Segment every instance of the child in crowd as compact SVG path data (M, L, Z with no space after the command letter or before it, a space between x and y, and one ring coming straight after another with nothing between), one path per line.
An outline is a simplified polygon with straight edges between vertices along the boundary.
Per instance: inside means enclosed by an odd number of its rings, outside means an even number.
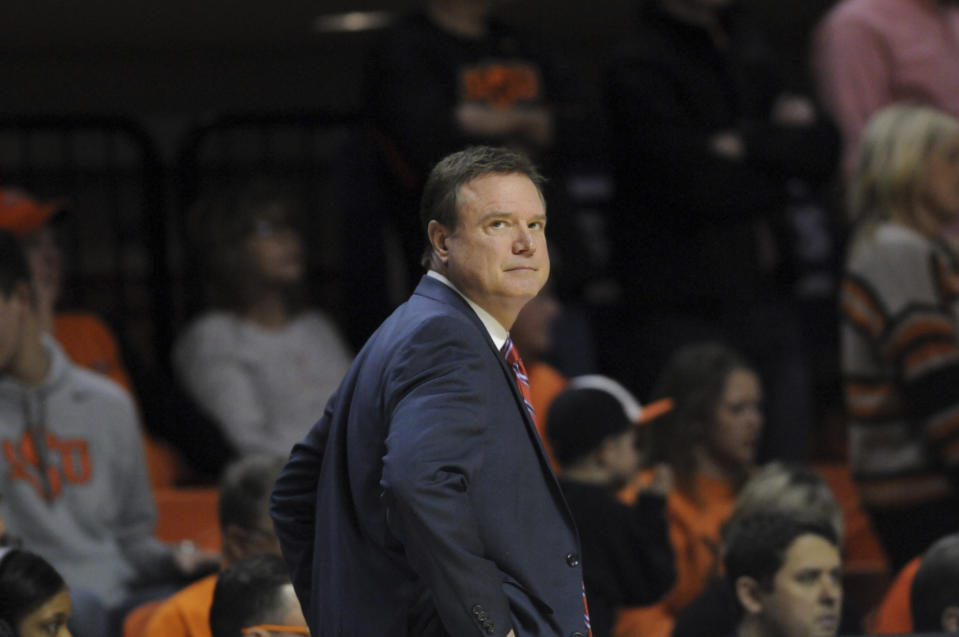
M559 394L551 406L546 427L561 471L560 483L580 533L584 577L594 637L611 636L616 609L621 605L652 603L668 591L674 580L673 556L669 541L664 513L665 497L670 481L668 470L663 468L653 485L639 494L632 507L617 501L616 492L639 470L640 453L637 447L637 427L662 413L665 403L641 407L626 389L611 379L599 375L573 378L566 390Z

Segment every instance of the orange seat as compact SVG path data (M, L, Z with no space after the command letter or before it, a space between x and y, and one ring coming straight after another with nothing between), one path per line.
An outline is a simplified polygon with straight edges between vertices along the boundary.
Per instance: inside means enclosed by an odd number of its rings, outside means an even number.
M142 636L150 619L157 609L165 600L153 600L140 605L136 607L127 614L123 623L122 633L123 637L140 637Z
M193 541L200 548L218 552L221 547L221 538L218 514L218 490L214 488L159 488L154 491L157 513L156 536L163 541L174 542L185 540Z

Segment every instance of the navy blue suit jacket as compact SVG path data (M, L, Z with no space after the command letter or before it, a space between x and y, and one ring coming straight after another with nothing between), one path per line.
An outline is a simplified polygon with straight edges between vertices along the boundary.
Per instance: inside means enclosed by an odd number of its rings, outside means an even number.
M457 293L439 281L424 276L411 298L387 319L364 346L320 420L294 449L272 495L271 513L296 590L314 637L368 637L505 635L512 627L518 636L585 634L578 541L575 526L508 367L477 316Z

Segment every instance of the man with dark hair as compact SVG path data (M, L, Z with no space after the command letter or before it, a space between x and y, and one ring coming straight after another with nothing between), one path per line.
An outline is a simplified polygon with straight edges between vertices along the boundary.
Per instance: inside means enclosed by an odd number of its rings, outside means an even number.
M271 512L303 609L315 634L360 637L375 635L459 636L474 635L587 635L579 538L537 434L535 415L528 406L528 378L508 332L521 308L540 291L550 273L545 234L546 216L539 174L526 157L503 148L473 147L446 157L432 170L424 189L421 218L429 244L429 270L410 299L393 313L364 346L322 417L303 442L297 445L274 491Z
M652 484L642 490L632 507L617 500L616 494L640 469L639 427L672 407L667 399L643 407L624 386L606 376L590 375L573 378L566 389L553 401L548 414L547 431L560 467L560 483L580 534L583 551L585 584L589 600L594 637L612 636L618 607L653 603L665 595L675 583L674 559L665 513L666 495L671 486L671 476L665 465L657 468Z
M210 631L213 637L268 637L280 635L309 635L305 620L291 584L286 566L282 558L276 555L265 554L246 558L235 563L222 572L217 580L209 613Z
M137 413L128 393L103 376L76 366L42 326L37 312L35 293L25 255L17 239L0 230L0 456L0 514L11 534L23 538L25 547L42 555L63 575L74 595L73 633L80 637L105 634L104 621L117 621L135 598L144 599L208 565L210 554L165 545L154 537L155 512L144 460L144 450Z
M268 506L271 489L285 462L285 458L270 456L248 456L233 463L226 470L221 480L218 505L219 520L222 536L222 548L224 567L246 557L263 554L279 555L279 545L269 517ZM218 575L213 573L185 588L165 601L152 615L144 633L144 637L210 637L208 616Z
M959 534L952 534L938 540L925 553L922 558L911 587L910 602L914 632L936 632L959 633Z
M737 519L727 530L724 556L725 576L731 587L741 615L736 632L736 637L834 637L838 632L842 598L840 557L835 528L826 522L804 522L780 513L757 512Z

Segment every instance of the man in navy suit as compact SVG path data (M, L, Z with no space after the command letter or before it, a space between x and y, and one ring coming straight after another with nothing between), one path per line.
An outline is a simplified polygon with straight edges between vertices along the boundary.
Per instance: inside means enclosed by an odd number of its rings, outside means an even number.
M546 217L540 176L526 157L502 148L474 147L443 158L429 175L422 197L421 220L429 241L423 263L429 269L410 298L385 321L364 346L320 420L296 447L273 492L271 511L297 594L314 636L369 637L587 635L578 537L514 375L501 352L517 313L545 284L550 270L545 234Z

